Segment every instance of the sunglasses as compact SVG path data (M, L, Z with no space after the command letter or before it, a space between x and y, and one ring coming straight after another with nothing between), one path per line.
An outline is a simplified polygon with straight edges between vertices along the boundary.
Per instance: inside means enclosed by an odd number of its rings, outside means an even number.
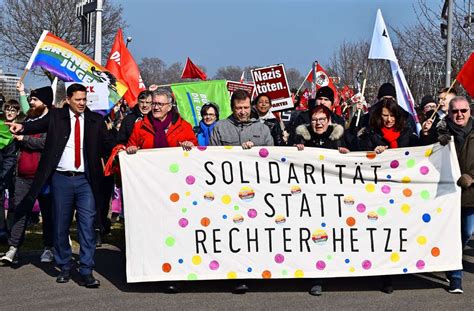
M451 112L454 114L456 114L460 112L463 113L463 114L468 112L468 109L464 108L465 109L451 109Z

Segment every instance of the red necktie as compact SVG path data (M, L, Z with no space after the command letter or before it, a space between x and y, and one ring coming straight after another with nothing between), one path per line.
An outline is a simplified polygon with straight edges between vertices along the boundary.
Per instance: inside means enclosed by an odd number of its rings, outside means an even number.
M80 123L79 116L77 113L75 116L76 119L75 124L74 138L75 152L75 159L74 164L76 168L79 168L81 164L80 144Z

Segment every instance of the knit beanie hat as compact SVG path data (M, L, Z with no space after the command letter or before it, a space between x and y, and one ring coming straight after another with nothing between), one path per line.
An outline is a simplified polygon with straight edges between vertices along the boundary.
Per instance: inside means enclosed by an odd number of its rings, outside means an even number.
M31 97L35 97L39 99L42 102L49 108L52 106L53 102L53 92L51 87L50 86L46 86L46 87L39 88L31 91L30 96Z
M328 86L324 86L319 89L316 94L316 99L321 97L325 97L329 99L332 102L330 103L334 103L334 94L333 90L329 87Z
M423 109L424 109L425 106L430 103L436 103L436 102L433 97L434 96L429 95L425 95L422 99L420 104L420 108Z
M379 100L385 96L391 96L394 98L396 98L396 92L395 88L392 84L387 82L381 85L378 91L377 98Z

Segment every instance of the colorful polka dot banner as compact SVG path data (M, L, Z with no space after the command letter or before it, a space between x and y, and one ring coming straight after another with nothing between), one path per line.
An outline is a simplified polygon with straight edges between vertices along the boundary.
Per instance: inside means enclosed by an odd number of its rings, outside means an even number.
M388 150L380 154L360 152L343 155L334 150L310 148L298 152L296 148L257 147L247 150L237 147L218 147L196 148L186 152L179 148L171 148L141 151L134 155L120 154L126 223L127 282L178 280L304 278L318 278L399 274L455 270L461 268L460 217L460 191L455 182L460 175L455 152L452 145L444 146L436 145Z

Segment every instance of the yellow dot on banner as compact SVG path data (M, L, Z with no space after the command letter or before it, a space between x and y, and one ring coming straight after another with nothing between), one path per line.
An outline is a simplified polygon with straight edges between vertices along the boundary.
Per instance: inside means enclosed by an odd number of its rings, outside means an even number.
M410 183L411 181L410 177L406 176L404 176L401 181L403 183Z
M431 148L425 151L425 157L429 157L432 153L433 151Z
M237 277L237 276L236 272L235 272L231 271L233 272L228 272L227 274L227 278L230 279L236 279Z
M442 212L442 208L438 207L436 210L437 213L441 213Z
M189 156L189 152L185 151L187 152L184 152L184 157L188 157Z
M185 193L186 196L190 196L191 192L188 191L186 192Z
M349 271L351 272L355 272L355 268L354 267L350 267Z
M371 183L367 184L365 188L367 192L374 192L375 190L375 185Z
M304 276L304 272L302 270L298 269L299 270L296 270L294 274L295 278L303 278Z
M196 255L192 257L192 262L194 265L198 265L201 264L202 261L201 256L197 255Z
M417 239L417 243L421 245L425 245L427 242L427 238L424 236L418 236Z
M401 209L402 212L406 214L409 213L411 208L410 209L410 205L405 203L406 204L402 204Z
M229 149L227 150L233 149L233 146L224 146L225 149Z
M223 204L227 204L231 203L231 196L229 195L223 195L221 199L221 200Z
M390 260L393 262L398 262L400 259L400 255L397 253L395 252L391 254Z
M319 160L324 160L325 156L324 158L324 155L320 155L319 158Z

